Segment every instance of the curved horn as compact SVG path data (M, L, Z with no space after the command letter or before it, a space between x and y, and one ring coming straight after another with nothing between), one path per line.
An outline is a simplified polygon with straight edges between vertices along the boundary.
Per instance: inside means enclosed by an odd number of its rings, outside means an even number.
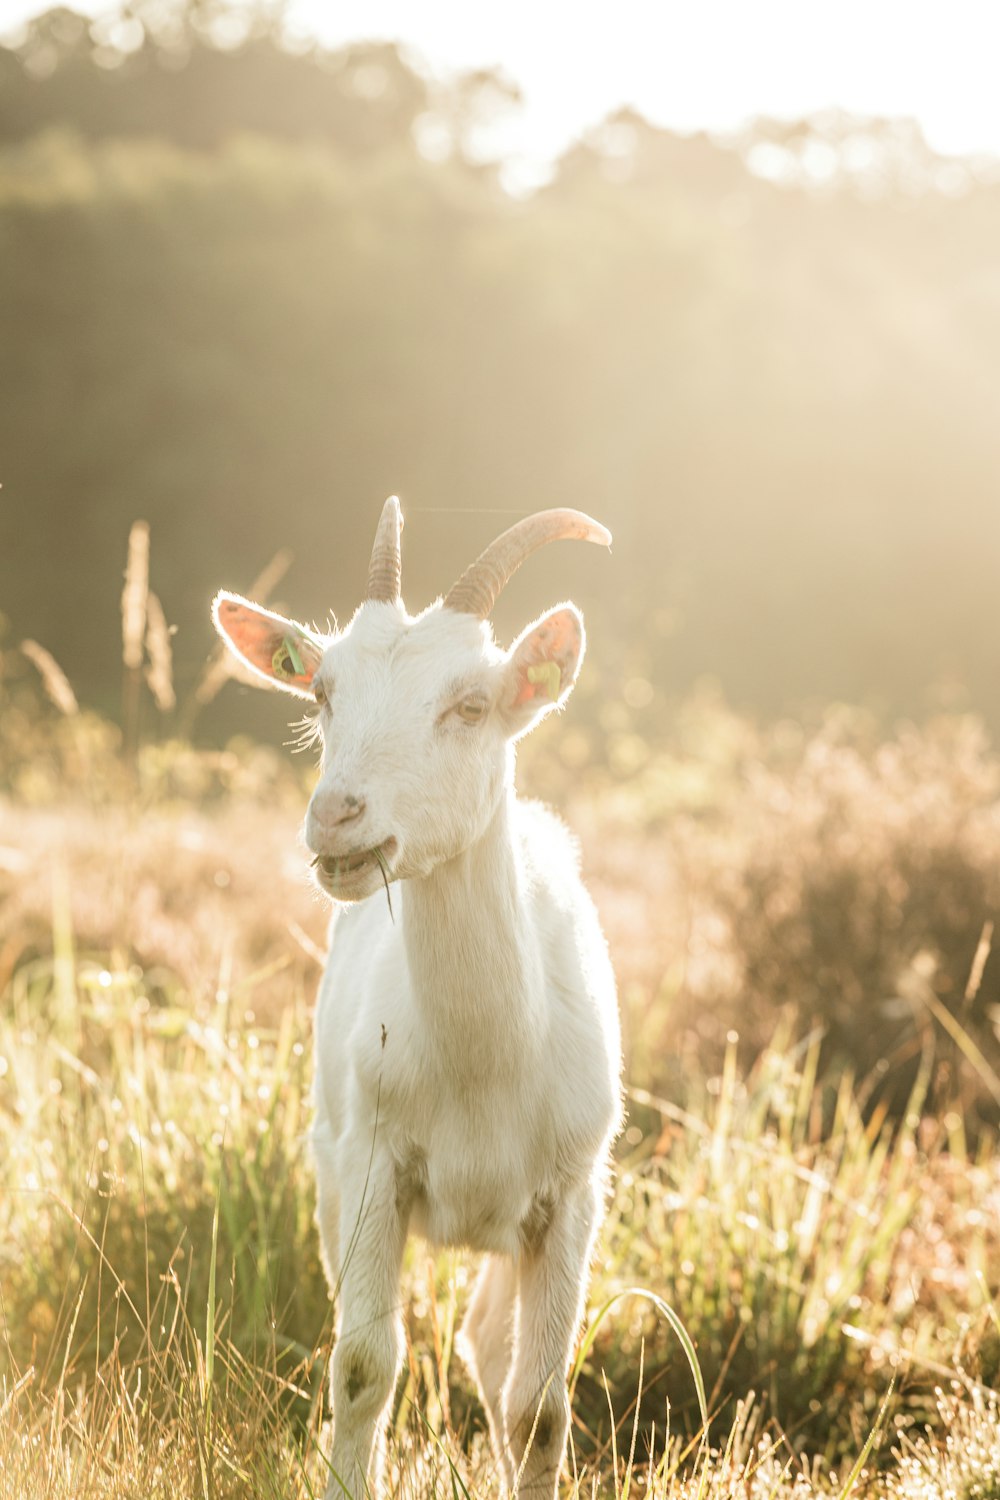
M498 596L517 568L536 550L548 542L563 539L583 540L610 547L612 537L607 529L583 513L570 509L551 509L526 517L500 535L463 573L444 598L445 607L484 619L490 614Z
M384 504L375 538L369 566L366 600L392 603L399 600L401 588L401 562L400 535L403 523L398 497L390 496Z

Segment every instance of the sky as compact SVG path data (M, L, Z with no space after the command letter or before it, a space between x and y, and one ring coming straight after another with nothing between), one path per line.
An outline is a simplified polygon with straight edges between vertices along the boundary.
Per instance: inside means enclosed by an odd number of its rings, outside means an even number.
M435 72L499 65L521 89L525 102L497 136L496 152L510 157L527 179L587 128L621 105L634 105L654 123L685 132L704 129L725 135L757 115L795 119L834 106L862 114L914 117L932 147L943 154L1000 154L1000 88L996 80L1000 51L1000 0L684 0L589 0L504 0L501 6L458 0L290 0L288 15L295 28L332 46L369 37L402 41L424 66ZM44 7L36 0L0 0L0 34ZM68 0L75 8L95 15L109 7L102 0Z

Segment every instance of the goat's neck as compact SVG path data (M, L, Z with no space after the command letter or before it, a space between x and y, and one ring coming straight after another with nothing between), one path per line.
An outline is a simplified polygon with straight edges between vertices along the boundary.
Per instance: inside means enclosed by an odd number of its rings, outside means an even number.
M434 869L429 876L404 882L402 921L414 1001L433 1038L436 1053L446 1064L453 1061L455 1074L470 1081L495 1077L513 1066L531 1048L530 1001L534 957L527 939L519 860L512 836L513 791L502 801L483 836L462 853Z

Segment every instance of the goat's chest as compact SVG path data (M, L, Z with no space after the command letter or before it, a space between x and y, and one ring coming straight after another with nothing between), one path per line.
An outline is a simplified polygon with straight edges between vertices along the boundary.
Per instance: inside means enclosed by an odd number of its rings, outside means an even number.
M347 1174L377 1140L395 1164L400 1202L406 1204L412 1228L433 1243L513 1254L540 1234L549 1208L572 1171L577 1130L565 1107L567 1060L547 1047L539 1013L545 1009L536 996L533 1026L525 1024L525 1006L511 990L490 993L482 977L458 994L436 989L432 1003L417 1006L403 948L389 937L373 963L362 995L353 1001L351 979L365 957L356 940L361 928L343 933L354 942L338 943L317 1014L317 1099L343 1154L337 1170Z
M433 1080L433 1086L395 1092L387 1099L386 1125L396 1163L401 1198L409 1203L412 1228L436 1245L468 1245L475 1249L512 1254L529 1238L555 1192L554 1157L545 1107L521 1079L510 1077L459 1086L440 1076Z
M530 1235L546 1203L551 1202L555 1188L550 1173L540 1166L533 1140L504 1117L500 1108L467 1118L449 1117L423 1141L409 1137L399 1158L399 1178L402 1191L410 1200L412 1228L437 1245L469 1245L473 1249L514 1254Z

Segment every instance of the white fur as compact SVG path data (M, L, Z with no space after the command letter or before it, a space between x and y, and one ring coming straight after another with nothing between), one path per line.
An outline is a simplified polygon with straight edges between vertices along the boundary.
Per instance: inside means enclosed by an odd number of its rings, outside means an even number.
M464 1326L461 1349L480 1386L502 1479L524 1496L553 1497L569 1428L564 1379L582 1314L594 1233L602 1210L609 1146L619 1123L619 1035L614 981L597 916L579 877L574 847L562 823L538 805L518 801L513 787L513 743L553 702L516 703L526 663L547 659L555 630L564 702L583 654L582 621L568 605L532 625L507 654L495 645L488 625L438 605L413 619L398 605L368 602L326 647L314 680L330 697L322 716L324 763L306 822L306 840L315 853L347 856L392 839L393 923L377 866L363 868L354 887L338 885L332 943L317 1006L314 1145L320 1230L328 1273L341 1302L333 1372L334 1437L329 1497L377 1492L382 1430L400 1362L399 1272L407 1234L413 1229L435 1245L464 1245L486 1254ZM472 695L488 703L482 723L464 723L455 706Z

